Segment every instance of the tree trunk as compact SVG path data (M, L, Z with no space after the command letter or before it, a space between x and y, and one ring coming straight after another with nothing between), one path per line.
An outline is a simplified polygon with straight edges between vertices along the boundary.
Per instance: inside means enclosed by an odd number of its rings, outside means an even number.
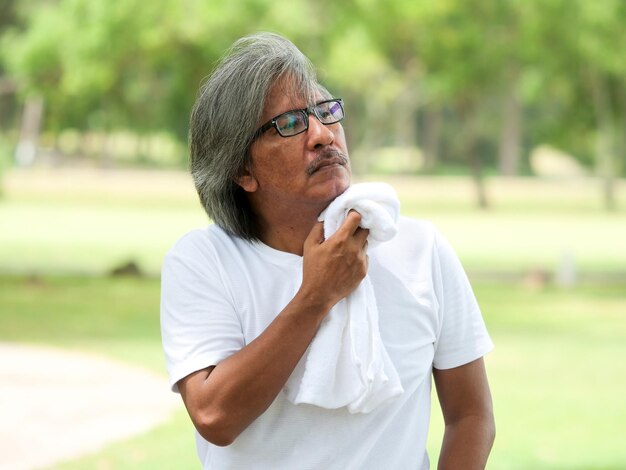
M422 149L424 161L423 163L425 171L430 171L434 169L440 156L441 148L442 114L441 108L437 105L431 104L424 109L424 120L423 143Z
M516 176L519 170L519 166L521 142L521 106L516 91L515 82L509 88L504 99L503 108L503 119L500 137L499 156L499 171L502 176Z
M405 88L399 95L394 105L395 111L393 114L394 123L394 144L404 147L414 147L416 144L416 113L418 97L417 96L417 87L413 81L409 80L406 84Z
M406 149L415 149L417 145L417 112L419 101L419 79L420 73L417 61L413 58L406 61L404 68L404 79L403 88L393 104L394 110L392 117L394 130L394 138L393 145L403 147ZM421 166L421 161L406 162L409 167L418 168ZM410 155L416 155L419 160L419 152L408 151ZM402 172L407 168L401 168Z
M588 74L591 91L592 100L597 122L596 153L596 164L600 175L603 181L603 196L605 208L610 211L616 210L615 179L615 165L614 156L615 150L614 127L614 121L607 90L606 85L599 74L596 70L590 70Z
M477 150L475 139L471 139L467 148L468 149L470 166L472 178L476 189L477 203L479 208L484 210L489 208L489 202L487 196L484 180L482 173L482 162Z
M34 163L37 152L40 128L43 114L43 99L38 96L29 96L26 100L23 111L21 128L18 142L15 153L15 163L19 166L29 166Z
M15 82L8 78L4 77L0 77L0 95L7 94L14 94L17 90L17 86Z
M615 149L615 163L614 170L617 177L624 174L625 169L626 171L626 90L622 85L617 88L617 109L616 113L617 117L616 121L614 149Z
M384 136L383 130L385 129L384 122L379 121L386 120L385 111L385 106L375 99L366 100L365 107L365 128L355 153L359 158L352 160L353 170L354 173L363 175L368 173L372 168L375 156L375 152L384 144Z
M462 140L462 149L466 154L470 172L476 191L477 204L480 209L486 209L490 207L482 173L482 161L478 152L477 140L476 121L474 113L474 108L470 100L461 103L460 110L461 122L465 124L459 136Z

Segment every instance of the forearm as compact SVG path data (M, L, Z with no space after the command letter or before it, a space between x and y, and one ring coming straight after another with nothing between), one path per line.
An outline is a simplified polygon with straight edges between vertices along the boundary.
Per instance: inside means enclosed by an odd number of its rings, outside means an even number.
M490 413L482 415L469 415L455 422L446 425L443 440L438 466L439 470L469 469L484 469L495 438L495 426L493 417Z
M315 335L321 321L330 309L330 305L313 300L305 294L299 293L277 316L261 335L239 351L216 366L210 373L189 378L196 382L188 389L194 392L186 394L181 390L193 421L199 431L206 439L219 445L228 445L250 424L268 408L280 391Z
M465 365L445 370L432 369L445 423L445 430L438 468L442 470L470 469L480 469L484 468L495 437L495 425L492 401L483 360L481 357Z
M366 248L367 231L358 227L360 216L352 211L337 232L326 240L323 236L323 224L317 222L305 241L303 252L303 278L299 291L292 300L256 339L215 367L197 372L179 381L178 385L190 415L197 429L205 439L218 445L228 445L248 426L269 407L286 382L314 337L322 321L334 304L354 290L367 273L367 261Z

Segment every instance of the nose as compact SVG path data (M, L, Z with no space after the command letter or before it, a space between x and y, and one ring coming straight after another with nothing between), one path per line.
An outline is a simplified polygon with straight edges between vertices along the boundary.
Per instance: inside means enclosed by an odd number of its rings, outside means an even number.
M322 124L315 115L309 115L309 125L307 133L307 143L309 147L313 149L333 143L335 136L330 126Z

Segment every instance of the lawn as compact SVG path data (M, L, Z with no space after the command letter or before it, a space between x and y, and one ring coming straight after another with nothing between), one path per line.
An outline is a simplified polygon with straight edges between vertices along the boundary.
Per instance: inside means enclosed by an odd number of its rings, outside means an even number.
M582 286L574 290L563 290L549 287L529 290L512 284L476 283L475 289L497 348L486 358L494 399L499 434L489 467L494 469L623 468L626 463L626 450L622 444L622 431L626 416L626 403L623 399L626 377L616 369L620 358L626 357L626 298L623 285ZM163 373L164 367L160 344L158 320L158 279L142 279L49 277L36 280L14 276L0 278L0 340L21 341L103 353ZM142 436L109 446L102 453L54 467L64 469L103 468L153 469L194 468L196 461L191 425L182 410L168 423ZM437 456L442 423L434 404L430 447L432 456Z
M620 358L626 357L626 285L582 286L573 290L550 288L531 290L508 284L478 284L474 287L497 348L486 358L493 393L497 426L497 436L490 467L496 469L617 469L626 467L626 450L621 441L626 414L626 380Z
M205 226L208 222L194 192L190 178L182 172L109 171L105 170L14 170L5 177L6 197L0 200L0 271L15 273L57 273L101 275L117 265L132 260L148 273L157 275L163 254L179 236L193 228ZM491 179L487 184L493 207L486 211L475 211L473 189L467 178L457 177L430 178L386 177L398 190L404 214L433 221L450 241L469 272L524 272L537 269L551 271L557 270L563 258L572 257L576 267L582 273L606 272L626 274L626 249L623 239L626 232L626 214L624 210L608 213L601 210L600 190L594 180L557 181L525 179ZM626 209L626 185L622 181L618 186L619 204ZM386 178L368 176L368 180Z
M626 450L621 442L626 414L626 378L619 366L626 353L626 250L623 239L626 232L625 210L609 213L601 210L600 192L595 181L489 180L487 185L492 205L488 211L475 211L471 184L464 178L387 178L398 190L405 214L433 220L452 243L469 272L497 349L486 358L494 397L498 434L489 469L617 469L626 467ZM102 353L163 373L164 367L160 345L158 315L160 261L165 251L182 233L207 223L187 175L179 172L161 172L70 170L11 171L5 179L5 198L0 200L0 341L20 341ZM54 467L75 469L90 468L195 468L196 462L193 438L186 413L182 410L170 422L142 436L107 447L102 453ZM581 283L570 289L560 288L548 280L546 284L525 282L524 275L535 270L556 271L563 257L573 258ZM132 259L148 274L141 278L113 278L106 275L113 267ZM436 456L442 427L435 404L430 442L431 456ZM626 189L623 181L619 184L620 207L626 207ZM601 274L609 281L600 283L593 275Z

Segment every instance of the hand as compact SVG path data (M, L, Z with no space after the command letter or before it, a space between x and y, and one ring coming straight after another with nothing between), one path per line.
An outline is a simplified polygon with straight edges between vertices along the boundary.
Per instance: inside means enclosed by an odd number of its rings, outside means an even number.
M304 243L303 256L303 281L299 292L310 301L317 303L326 310L351 293L359 284L366 275L368 270L367 241L369 230L358 227L362 217L356 211L350 211L341 227L328 239L324 241L323 228L323 223L319 222L315 224Z
M344 224L326 241L323 236L323 224L317 223L309 234L304 245L303 281L297 296L279 313L265 330L251 342L215 366L197 371L180 380L178 386L188 411L198 431L206 440L220 446L229 445L272 404L315 336L322 320L336 302L349 294L367 274L366 242L368 231L358 227L361 217L357 212L350 212Z

